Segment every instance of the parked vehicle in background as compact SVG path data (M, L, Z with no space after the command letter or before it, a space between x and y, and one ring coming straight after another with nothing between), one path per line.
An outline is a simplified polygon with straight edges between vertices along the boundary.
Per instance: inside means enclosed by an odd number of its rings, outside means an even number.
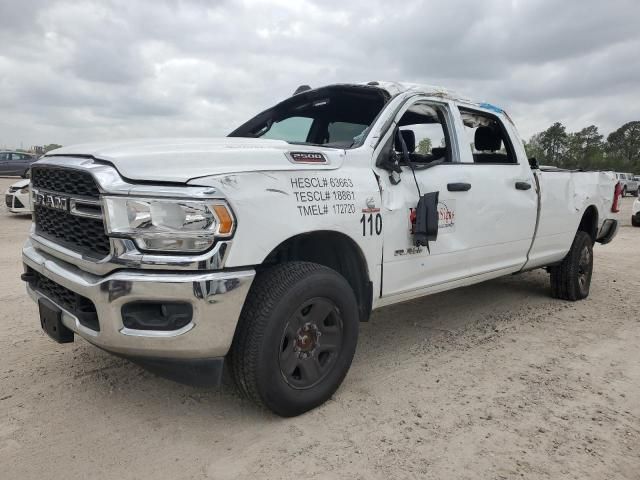
M34 155L25 152L7 151L0 151L0 175L10 175L8 176L17 175L26 178L28 177L31 164L39 159Z
M640 227L640 192L638 192L638 195L634 202L632 206L632 216L631 221L632 225L636 227Z
M640 181L638 181L638 177L630 173L623 173L617 172L616 177L620 183L622 188L622 196L626 196L628 194L637 195L639 190Z
M305 89L244 123L226 138L163 139L70 146L49 152L32 169L34 225L23 251L24 279L30 296L38 303L42 329L58 343L72 342L76 334L101 348L186 381L219 383L225 363L243 395L285 417L300 414L325 402L341 384L351 364L358 338L359 322L368 320L372 309L530 269L545 268L550 277L550 295L573 302L589 296L595 242L609 243L617 233L620 185L610 172L580 172L544 168L529 160L515 126L504 110L490 104L473 102L436 87L376 82Z
M5 193L5 202L7 207L11 213L21 214L30 214L32 210L29 187L30 179L25 179L17 182L10 186L8 190Z

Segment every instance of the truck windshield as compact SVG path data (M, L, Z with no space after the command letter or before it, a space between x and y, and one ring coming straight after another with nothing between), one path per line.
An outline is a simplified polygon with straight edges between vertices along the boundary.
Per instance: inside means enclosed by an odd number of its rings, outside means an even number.
M368 86L332 86L300 93L261 113L238 128L228 136L233 137L245 137L283 140L289 143L315 145L338 148L352 148L361 144L369 128L388 100L388 95L384 90Z

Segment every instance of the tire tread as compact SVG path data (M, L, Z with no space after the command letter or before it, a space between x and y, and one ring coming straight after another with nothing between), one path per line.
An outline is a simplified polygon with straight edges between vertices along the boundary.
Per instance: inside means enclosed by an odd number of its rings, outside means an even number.
M585 231L578 231L576 234L569 252L560 264L550 268L551 297L560 299L574 301L584 298L580 292L577 279L578 275L578 265L579 259L582 249L587 242L591 244L591 238Z

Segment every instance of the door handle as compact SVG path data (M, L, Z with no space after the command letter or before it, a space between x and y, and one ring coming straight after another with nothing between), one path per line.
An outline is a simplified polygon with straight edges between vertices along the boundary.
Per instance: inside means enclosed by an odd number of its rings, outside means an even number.
M456 182L458 183L448 183L447 186L448 191L467 191L471 189L471 185L472 184L468 183Z
M515 184L515 188L519 190L528 190L531 188L531 184L527 182L516 182Z

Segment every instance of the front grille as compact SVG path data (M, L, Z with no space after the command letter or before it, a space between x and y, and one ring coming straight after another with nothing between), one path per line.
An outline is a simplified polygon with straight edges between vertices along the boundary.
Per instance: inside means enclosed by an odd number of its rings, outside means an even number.
M14 208L24 208L24 206L21 201L17 198L15 198L14 201Z
M32 167L31 172L31 183L33 187L47 191L95 198L99 198L99 191L93 177L87 172L78 170L52 167L44 167Z
M12 202L13 196L11 195L5 195L5 199L6 205L7 207L12 208Z
M76 216L64 211L51 209L36 204L34 209L36 229L37 233L68 248L97 257L105 257L110 250L109 238L105 235L103 220Z
M105 232L103 220L73 215L67 210L59 210L40 205L34 205L34 216L37 234L63 246L95 258L103 258L110 253L110 244L109 239ZM41 167L32 167L31 178L33 188L44 192L88 199L99 199L99 190L91 174L85 171L64 168L39 166Z
M79 322L84 326L93 330L100 331L99 323L95 306L91 300L70 290L46 277L33 269L28 268L26 278L31 288L49 299L78 318Z

